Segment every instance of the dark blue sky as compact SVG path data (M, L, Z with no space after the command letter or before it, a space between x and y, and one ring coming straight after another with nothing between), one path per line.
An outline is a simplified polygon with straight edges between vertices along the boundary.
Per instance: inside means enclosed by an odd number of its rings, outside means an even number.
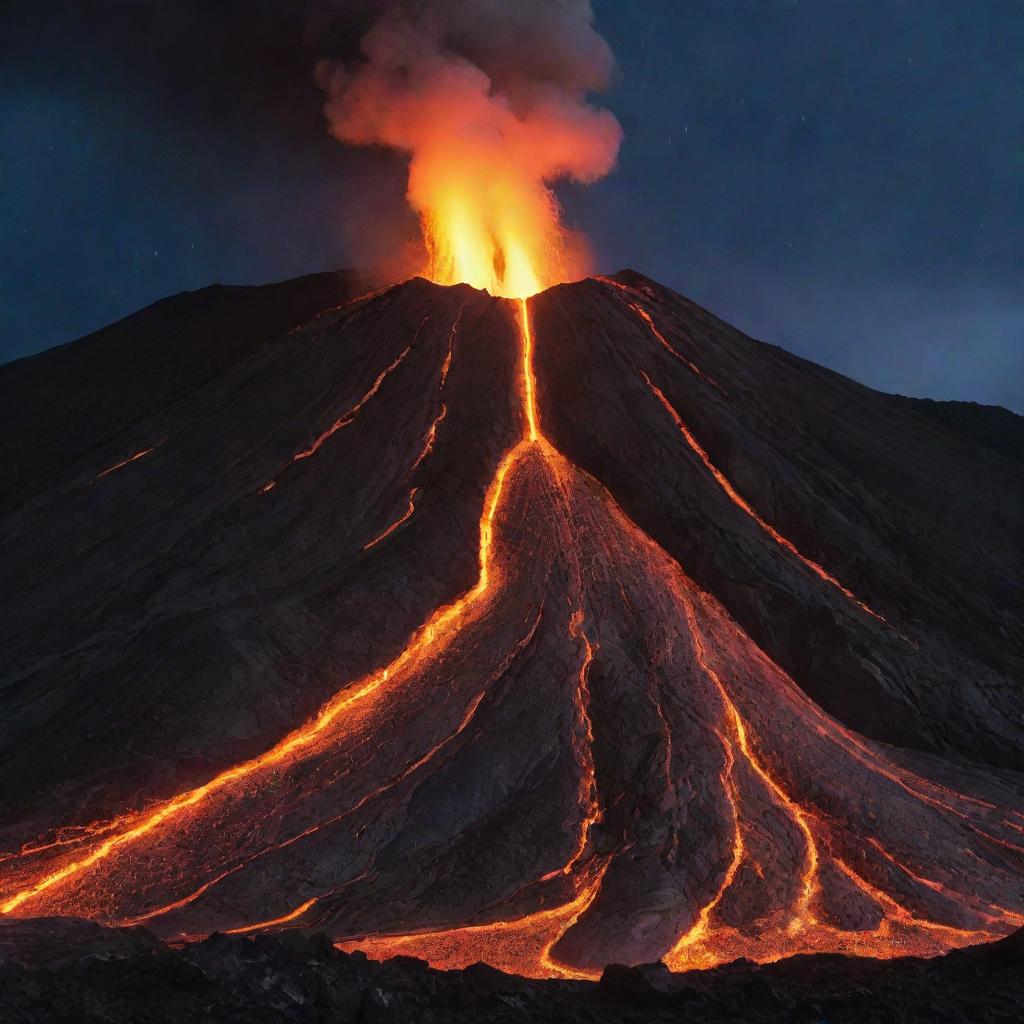
M598 25L619 60L618 81L606 100L627 132L617 173L597 186L563 193L568 219L589 232L602 271L629 265L674 287L751 333L888 391L1000 404L1024 413L1024 5L1017 0L815 0L719 0L629 3L595 0ZM392 213L404 189L402 168L394 157L344 150L325 135L311 67L321 52L344 53L355 37L349 25L326 37L310 34L301 4L265 0L161 3L118 0L49 3L8 0L0 14L0 358L11 359L74 338L170 293L219 282L252 283L377 260L413 223Z

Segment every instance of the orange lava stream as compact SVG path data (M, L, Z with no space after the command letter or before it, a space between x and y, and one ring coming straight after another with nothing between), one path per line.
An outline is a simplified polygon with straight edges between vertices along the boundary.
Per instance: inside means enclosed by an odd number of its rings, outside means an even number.
M294 921L318 902L318 898L314 897L306 901L291 911L281 916L260 922L225 930L225 934L244 934L264 930Z
M833 862L857 887L888 912L874 932L868 933L872 938L893 939L895 926L910 931L921 929L941 934L952 947L988 941L998 937L999 932L980 929L960 929L918 917L884 891L872 885L837 856ZM1006 922L1019 926L1024 922L1024 916L1007 911L1002 908L995 908ZM890 956L906 955L907 951L896 946ZM896 867L906 871L891 855L885 854ZM1005 923L998 917L991 917L992 923ZM885 954L871 953L880 957Z
M124 459L97 474L91 483L96 483L97 481L143 457L153 452L165 442L166 438L159 441L155 444L149 447L136 452Z
M436 969L462 968L482 959L500 969L525 976L594 979L601 973L579 969L555 960L551 950L595 900L611 859L603 858L593 879L585 869L582 881L577 880L575 897L563 905L496 922L394 935L368 935L336 944L341 950L362 950L378 960L402 954L424 958ZM569 633L583 643L583 654L574 695L576 751L580 767L579 801L582 812L576 846L564 865L541 876L534 884L542 884L560 876L572 877L584 859L592 828L601 818L592 748L593 734L589 711L588 673L595 652L583 629L583 610L578 608L571 618ZM557 480L561 479L560 457L541 432L533 364L533 337L526 298L519 300L522 392L525 435L510 455L514 457L528 445L537 447Z
M445 418L447 414L447 406L442 402L439 414L432 422L425 439L424 446L411 468L410 472L415 471L419 466L433 450L436 439L438 428Z
M760 527L774 541L793 555L814 574L837 589L847 598L869 615L882 622L888 622L871 608L817 562L801 553L796 546L762 518L750 504L735 489L731 483L713 463L708 454L662 391L653 383L647 373L641 369L640 373L648 387L668 413L691 449L700 459L729 499Z
M945 813L950 813L964 821L975 833L992 842L1016 853L1024 853L1024 846L996 836L983 829L966 813L955 806L948 800L939 799L926 790L942 793L948 797L981 807L989 811L996 812L1002 810L992 803L965 794L957 793L904 769L873 751L855 734L841 726L832 725L836 735L840 737L848 753L866 766L877 772L915 798ZM1005 827L1017 832L1023 831L1020 825L1004 819L1000 823ZM820 715L820 709L808 701L811 711Z
M118 926L129 927L141 924L183 908L193 903L212 888L227 878L235 874L247 865L250 861L243 861L237 865L213 877L185 896L172 902L162 905L130 918L117 921Z
M885 860L920 886L928 889L955 904L959 902L959 895L940 883L917 873L896 857L888 850L874 837L868 837L867 842L882 855ZM993 915L986 915L994 923L1006 919L1015 924L1024 923L1024 915L1018 914L998 905L987 903L986 905L993 911ZM939 925L933 925L937 927L946 927Z
M433 420L425 438L423 447L419 455L411 467L410 472L414 472L433 450L439 428L447 414L447 406L442 400L438 414ZM439 392L443 394L453 358L456 334L465 309L464 304L460 309L450 331L448 348L441 370Z
M710 665L703 638L697 628L691 603L685 605L698 663L718 689L726 709L733 740L744 760L771 793L775 801L802 833L805 844L805 860L797 899L789 912L789 919L752 935L713 920L714 912L733 883L745 855L741 819L737 815L732 860L714 897L700 912L694 924L663 959L671 970L706 969L742 957L764 963L801 953L839 951L882 958L910 955L933 955L951 947L992 940L1001 933L997 930L956 928L916 916L831 854L827 861L845 873L861 891L882 908L883 918L876 928L863 932L844 929L822 922L813 909L821 891L822 857L809 813L791 798L752 749L746 726L717 671ZM993 924L1014 923L1018 915L1003 911L1001 920L992 916ZM737 810L736 788L726 783L733 809ZM935 888L935 884L915 877L917 881ZM945 893L957 903L961 902L954 893ZM728 774L733 773L734 761L729 761Z
M123 816L112 825L113 834L90 850L35 880L31 885L2 898L0 913L10 914L29 901L78 876L121 849L165 826L171 826L176 816L234 783L289 759L317 740L342 713L375 694L386 681L421 657L432 657L458 630L466 613L488 590L492 582L491 554L494 540L494 521L508 472L528 447L540 439L532 364L532 340L526 299L520 303L525 437L502 457L485 497L479 537L479 576L475 586L452 604L438 609L414 634L409 643L391 663L346 687L320 709L316 716L263 754L225 770L204 784L140 812ZM363 398L307 451L311 455L328 436L352 419L411 350L410 345L378 378Z
M577 721L577 730L581 738L577 744L577 758L580 764L579 803L584 812L575 851L561 871L564 875L569 875L582 858L588 846L591 830L601 819L601 807L598 799L596 773L593 752L594 737L589 708L590 703L589 672L594 656L594 650L582 627L584 618L582 608L573 614L570 626L571 635L581 640L584 646L584 656L580 667L574 699Z
M413 488L410 494L406 511L383 531L365 544L362 550L367 550L377 545L393 533L407 521L411 518L415 511L415 498L418 492L419 488Z
M524 395L524 409L528 426L527 439L532 442L536 442L540 439L539 416L536 399L536 383L533 368L533 337L527 302L524 297L520 300L521 314L520 325L522 340L522 371Z
M373 695L389 679L420 657L431 656L454 636L468 610L491 586L491 555L494 537L494 520L508 471L519 457L528 441L524 440L507 452L500 463L486 495L480 526L479 555L480 572L476 585L450 605L438 609L413 635L408 644L390 664L348 686L323 706L313 719L287 736L265 753L221 772L206 784L180 794L145 811L124 816L116 823L119 830L87 853L36 880L33 884L4 898L0 905L0 913L8 914L54 887L79 875L121 848L140 839L174 819L181 812L196 805L230 784L285 761L311 744L327 730L343 712Z
M696 376L702 379L715 388L725 397L728 393L718 382L703 371L694 363L681 354L665 337L655 324L649 313L640 305L626 296L631 290L625 285L610 278L601 277L600 281L625 293L623 301L643 322L649 331L659 344L677 360L685 365Z
M440 380L440 390L444 388L452 362L455 341L457 334L466 306L464 303L460 308L453 323L449 333L449 342L446 357L442 365Z
M731 859L716 893L712 899L700 909L697 918L691 928L681 936L669 953L666 962L686 964L688 960L688 951L703 942L707 937L711 915L722 899L733 882L746 854L741 825L738 795L733 778L735 756L732 744L723 735L719 735L726 753L727 760L723 778L723 786L726 791L733 818L733 846Z
M86 840L95 839L117 829L121 819L113 819L109 821L99 821L80 826L60 827L52 833L55 837L51 840L24 843L18 850L0 854L0 863L31 856L54 849L79 845Z
M424 958L437 969L463 968L481 959L500 969L530 977L596 978L599 973L577 969L554 958L552 948L595 900L610 860L604 859L596 869L585 870L574 897L563 905L489 923L392 935L363 936L337 943L338 948L348 951L358 949L379 960L402 954ZM593 649L582 629L582 611L575 612L570 623L570 634L583 642L583 652L574 699L576 711L576 750L581 769L579 795L582 814L576 846L564 865L539 877L532 885L542 884L560 876L572 877L587 849L591 830L601 817L592 751L593 736L589 712L588 672L593 659Z
M409 955L425 958L438 970L461 969L481 960L501 970L529 977L556 977L594 980L600 973L578 969L554 961L550 950L591 905L598 894L607 866L607 860L572 900L562 905L507 920L396 936L371 936L338 943L338 948L346 951L361 950L374 959L385 959L398 955Z
M707 887L714 890L664 956L675 971L711 966L743 956L764 962L796 953L834 950L882 957L936 952L997 936L998 929L960 929L918 917L835 854L827 820L793 798L773 771L756 731L756 711L743 718L744 696L716 665L719 652L698 617L698 597L680 567L619 509L612 496L595 483L610 518L628 542L649 553L639 564L667 588L673 610L680 612L698 671L717 695L715 729L725 757L719 780L731 814L731 835ZM494 559L496 521L510 471L529 453L540 457L569 507L575 472L542 433L533 363L534 339L526 297L519 298L521 437L500 459L484 497L479 524L479 571L476 583L451 604L437 608L410 637L401 652L385 666L347 685L322 706L315 716L260 755L222 771L205 784L112 821L57 832L53 842L28 846L4 859L13 860L65 845L78 848L21 889L0 896L0 913L47 912L45 896L147 836L174 829L183 813L240 781L291 762L342 721L347 712L434 661L502 584L501 568ZM573 682L571 744L578 770L578 831L565 862L490 907L491 914L541 884L572 895L562 905L546 906L551 891L537 893L540 909L508 919L400 934L353 937L337 944L381 958L403 953L424 957L436 968L461 968L480 959L509 972L538 977L593 978L596 973L559 962L551 950L595 903L615 854L594 853L594 830L604 818L595 763L590 673L599 646L585 633L582 568L575 563L578 604L569 621L569 636L577 642L580 661ZM755 860L757 823L744 806L751 785L801 842L802 860L786 901L748 933L721 920L730 895L751 866L764 883L765 872ZM394 769L394 776L327 820L317 822L207 880L186 896L124 923L144 921L183 908L253 860L339 822L402 783L442 753L472 724L487 687L469 701L459 724L427 752ZM950 801L969 800L900 768L826 716L795 689L791 700L813 709L813 720L860 763L938 809L952 811L983 837L1012 846L984 831ZM760 517L717 468L664 395L643 372L645 382L726 495L779 545L874 618L886 621ZM823 899L822 872L833 867L882 912L878 927L858 932L831 926ZM229 929L234 935L305 924L304 915L339 890L313 896L282 915ZM363 398L293 461L309 457L336 431L349 424L409 353L411 344L378 378ZM910 870L872 838L870 847L916 884L963 906L964 897ZM655 700L666 743L665 784L674 785L671 721ZM448 407L442 402L411 473L432 449ZM418 488L411 489L406 512L363 548L380 543L413 515ZM1024 921L1022 915L988 904L994 927ZM452 329L440 378L442 391L449 372L461 309ZM664 345L680 359L641 307L633 307ZM513 649L512 658L529 643L542 618L539 611L529 634Z
M819 887L819 855L818 846L805 813L772 776L751 749L746 727L720 676L710 664L692 604L686 600L684 608L698 663L717 689L726 710L731 735L727 790L736 816L733 858L722 885L713 900L701 911L697 924L676 945L665 959L671 969L684 970L697 965L687 951L698 944L708 934L708 919L734 879L744 854L735 786L731 782L734 760L731 751L734 742L747 763L801 832L805 845L805 863L800 882L800 894L785 929L790 936L816 921L810 907Z
M481 691L470 703L457 727L426 753L409 764L396 776L362 797L357 802L326 820L317 822L288 838L267 846L228 870L220 873L183 898L118 924L125 925L138 924L186 907L223 880L257 861L269 853L278 851L296 843L355 814L365 806L403 783L420 769L435 759L437 755L462 734L473 720L487 691ZM229 934L253 932L273 925L295 921L314 905L339 890L333 890L309 900L278 918L227 930ZM511 656L512 658L531 641L540 621L539 615L528 633L516 646ZM365 877L365 872L343 884L342 888ZM503 664L502 671L508 666Z
M342 949L361 949L369 955L383 958L404 953L425 957L435 968L463 967L482 958L496 966L525 975L541 977L592 978L598 975L556 961L550 950L595 900L609 860L605 859L592 879L585 872L574 897L565 904L497 922L398 935L370 935L337 944ZM579 800L582 811L577 842L565 865L540 877L534 885L562 876L571 877L586 853L591 831L601 816L592 751L593 735L589 711L588 675L594 651L583 629L583 611L574 612L568 632L584 644L574 700L576 747L580 768ZM540 432L532 360L532 336L526 299L521 300L519 321L522 343L522 392L525 433L523 439L504 457L492 486L493 498L481 523L481 584L485 589L489 580L489 554L493 540L493 521L503 481L509 469L529 445L539 445L545 459L558 457ZM314 897L279 918L233 929L241 934L296 921L319 900ZM347 816L433 758L437 747L405 771L399 779L364 798L342 816ZM479 694L451 739L463 731L483 697ZM205 886L191 898L209 888Z
M470 702L460 722L453 731L424 754L408 765L396 776L359 799L356 803L330 818L312 825L292 837L264 849L236 867L216 877L185 898L128 923L135 923L181 908L197 898L218 882L268 853L281 849L352 816L365 806L402 784L422 768L434 761L437 756L463 734L473 720L487 692L486 686ZM502 676L516 656L530 644L541 621L539 613L528 632L514 647L511 653L492 675L490 683ZM339 890L334 890L307 901L280 918L275 919L275 923L296 921L309 908ZM244 925L232 931L245 932L258 930L267 924ZM343 884L343 888L364 877L366 872Z
M721 782L733 814L732 847L728 863L713 895L662 959L671 970L707 969L740 958L766 963L796 954L833 951L885 959L906 955L933 956L953 948L992 940L1024 922L1024 914L988 903L991 914L978 911L971 900L913 872L870 839L869 843L913 881L990 921L992 927L960 928L917 916L863 878L833 853L828 835L819 835L817 816L792 798L752 745L750 731L719 672L712 666L709 647L701 630L685 576L660 546L627 517L603 488L608 506L622 529L651 551L650 572L660 575L681 604L697 664L719 693L725 713L726 736L719 734L727 755ZM781 912L775 910L752 931L738 929L715 918L746 859L762 882L766 873L749 855L743 833L757 827L757 819L746 820L735 780L736 767L742 762L753 773L788 820L799 830L804 842L804 860L795 901ZM883 916L877 927L863 931L837 927L821 919L822 871L827 864L843 872L865 896L881 908ZM817 718L841 747L857 738L822 712L793 685L795 698L812 709ZM865 765L889 778L879 765L889 763L861 742L861 755ZM903 771L924 786L928 781Z
M380 373L368 391L345 413L320 434L308 448L297 452L287 465L307 459L316 454L325 442L337 432L352 423L366 404L377 394L385 379L398 368L412 350L411 343L393 362ZM257 493L263 494L273 489L278 484L275 479L260 487Z
M319 435L310 447L297 453L293 457L293 462L309 458L317 452L323 444L327 440L340 429L352 423L366 403L376 395L387 376L396 369L404 360L411 350L411 344L386 368L379 374L371 387L355 405L332 424L329 428Z

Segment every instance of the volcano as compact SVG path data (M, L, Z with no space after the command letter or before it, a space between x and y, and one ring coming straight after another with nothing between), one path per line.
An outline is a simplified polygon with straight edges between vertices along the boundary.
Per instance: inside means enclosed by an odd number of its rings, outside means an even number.
M522 302L419 279L379 290L357 273L322 275L262 288L215 288L166 300L86 339L0 369L0 402L9 415L3 443L4 679L0 693L0 911L9 918L76 915L108 925L142 924L166 940L313 927L378 959L404 952L445 968L481 961L526 976L595 977L606 963L664 962L675 970L825 950L874 956L927 955L1001 936L1024 923L1024 425L1004 411L884 395L742 334L667 288L630 271L551 288Z

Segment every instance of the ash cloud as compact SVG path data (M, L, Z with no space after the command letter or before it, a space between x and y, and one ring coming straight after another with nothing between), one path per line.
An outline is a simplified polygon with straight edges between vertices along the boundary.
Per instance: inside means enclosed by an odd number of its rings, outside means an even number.
M316 78L327 94L325 112L331 133L342 142L394 148L410 156L408 201L424 219L436 211L441 191L456 188L474 200L474 209L483 216L500 201L519 220L545 223L549 243L560 246L556 204L549 185L562 179L588 184L606 175L614 166L623 132L612 114L589 103L588 95L608 87L615 69L611 50L594 28L589 0L529 0L514 5L493 0L427 0L421 3L379 3L375 20L362 40L360 61L320 61Z

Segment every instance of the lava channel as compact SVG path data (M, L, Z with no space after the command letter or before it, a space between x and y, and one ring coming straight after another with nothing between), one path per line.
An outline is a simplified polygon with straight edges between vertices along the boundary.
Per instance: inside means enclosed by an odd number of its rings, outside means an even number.
M742 957L764 962L797 953L828 951L878 956L929 955L1006 933L1024 921L1019 811L994 793L958 793L921 775L893 749L858 736L820 710L656 542L627 517L610 492L564 457L544 434L529 305L525 299L502 306L519 325L516 395L521 436L498 459L478 517L478 579L461 597L431 613L390 663L342 687L312 718L265 751L174 797L103 822L61 830L0 860L0 912L13 915L74 914L117 925L141 921L165 937L312 927L323 929L346 948L423 956L438 967L462 966L477 959L532 976L593 977L608 962L664 961L675 970L705 967ZM774 539L852 600L851 592L773 533ZM447 393L422 450L430 447L455 398ZM411 490L406 511L375 543L414 514L418 490ZM719 474L716 481L751 517L757 515Z

